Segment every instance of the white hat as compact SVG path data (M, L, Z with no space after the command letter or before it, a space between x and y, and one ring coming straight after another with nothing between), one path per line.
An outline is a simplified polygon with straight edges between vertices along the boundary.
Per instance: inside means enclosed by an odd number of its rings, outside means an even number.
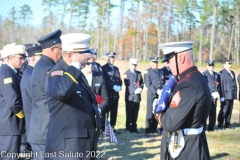
M92 53L91 49L89 49L89 45L90 46L88 42L90 39L90 35L79 33L71 33L69 34L65 34L60 36L61 42L62 40L62 50L74 52L87 53Z
M165 62L172 58L174 55L188 50L192 49L192 44L193 46L194 42L189 42L190 41L186 42L175 42L160 44L157 46L163 51L164 55L164 60L163 58L162 62Z
M11 55L24 55L25 57L25 46L23 45L19 45L15 43L10 43L12 44L9 44L3 47L3 49L1 53L2 58L7 57Z
M138 60L133 58L130 58L129 61L131 64L137 65L138 64Z

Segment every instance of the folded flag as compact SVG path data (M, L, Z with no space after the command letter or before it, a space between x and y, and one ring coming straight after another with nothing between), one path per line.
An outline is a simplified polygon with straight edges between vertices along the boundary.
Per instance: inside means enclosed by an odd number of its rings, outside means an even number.
M155 113L159 113L164 111L165 110L169 107L169 99L171 94L177 83L177 81L175 77L173 76L171 76L168 81L165 85L161 93L161 97L160 95L158 103L155 109Z
M109 136L111 144L112 143L118 143L117 139L113 130L112 126L111 126L109 121L107 119L106 121L106 128L105 133L108 137Z

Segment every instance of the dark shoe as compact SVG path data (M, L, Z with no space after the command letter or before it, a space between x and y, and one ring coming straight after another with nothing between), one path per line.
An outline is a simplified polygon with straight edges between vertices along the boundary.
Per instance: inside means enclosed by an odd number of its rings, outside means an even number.
M126 130L126 133L130 133L132 131Z
M130 132L141 133L138 129L137 129L133 130Z
M156 130L154 130L150 133L160 133L160 130L159 132L156 128Z
M145 133L151 133L153 132L149 129L145 129Z
M227 129L234 129L236 128L231 125L229 125L224 127Z
M218 129L221 130L225 129L224 128L223 125L218 125Z
M210 128L209 127L208 132L211 132L215 130L211 128Z
M114 133L120 133L120 131L118 131L115 129L113 129Z

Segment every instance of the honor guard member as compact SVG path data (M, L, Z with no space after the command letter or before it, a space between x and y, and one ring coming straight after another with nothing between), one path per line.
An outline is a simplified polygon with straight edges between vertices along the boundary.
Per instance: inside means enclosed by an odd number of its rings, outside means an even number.
M102 66L103 76L104 76L107 89L109 98L107 110L107 118L108 116L108 112L110 112L110 123L112 126L114 130L114 132L120 132L114 129L114 128L116 124L118 108L119 95L119 91L121 91L122 83L121 76L120 78L120 73L118 67L114 66L115 56L116 53L114 52L109 52L105 54L108 57L107 62L106 64Z
M46 77L48 73L60 58L61 56L61 38L60 40L61 30L57 30L37 40L41 45L43 50L42 55L40 59L36 64L33 70L30 82L31 93L32 97L32 110L28 140L30 142L32 149L36 156L32 159L44 159L44 157L39 155L44 154L47 131L49 118L49 114L47 104L47 99L45 91L45 83Z
M84 68L81 69L82 72L85 76L89 85L96 97L99 109L100 109L101 117L101 129L104 130L105 130L105 116L102 116L106 114L106 110L108 103L108 96L107 89L105 84L104 79L102 75L97 73L94 71L93 70L94 59L92 56L87 62Z
M237 99L237 86L236 81L235 74L231 69L231 60L225 60L224 65L224 69L219 72L220 78L220 93L219 91L220 97L220 103L221 101L220 110L218 116L218 129L231 128L233 128L233 126L231 126L231 122L232 111L233 107L234 99ZM225 120L225 125L224 123Z
M50 115L47 138L46 139L46 146L45 150L46 154L56 153L56 156L52 157L45 157L45 160L53 160L65 159L69 160L73 159L75 160L98 159L96 157L97 144L100 131L100 120L99 113L95 96L80 68L84 68L88 59L90 58L92 52L89 48L88 42L90 38L89 35L78 33L74 33L70 34L66 34L61 36L63 52L63 59L60 59L47 76L46 83L46 91L48 99L48 106ZM81 154L80 156L66 157L65 154L77 155Z
M9 156L9 154L19 154L20 150L21 140L21 136L23 132L24 122L24 117L22 99L21 93L20 86L21 77L17 73L17 69L21 68L24 62L25 57L25 53L24 46L15 44L10 47L5 47L4 50L8 59L6 63L0 69L0 120L1 118L0 125L0 149L1 153L0 160L8 160L12 159L16 160L18 157Z
M214 129L216 122L216 111L217 103L219 88L219 80L220 82L219 75L215 72L213 71L214 67L214 60L210 60L208 61L207 62L207 70L202 73L205 78L206 78L212 97L211 103L211 107L209 117L209 122L207 130L210 132L210 131L214 131ZM204 127L206 127L205 125Z
M173 42L171 43L160 44L159 47L163 52L164 54L163 62L167 62L168 65L173 75L178 77L178 82L171 94L169 107L166 111L156 115L156 119L158 119L159 123L162 127L164 129L162 137L161 148L161 160L171 159L180 160L187 160L185 159L194 160L210 160L210 158L206 136L203 130L203 126L206 121L209 114L211 103L211 94L206 80L204 76L198 71L196 66L194 66L193 53L192 48L193 42Z
M171 76L172 76L172 72L171 71L167 65L166 61L164 64L164 67L160 69L163 71L165 83L163 84L167 84L166 83Z
M8 57L8 53L4 51L9 47L10 48L13 46L17 45L17 43L12 43L10 44L9 44L3 47L2 51L1 49L1 54L2 64L5 64L7 61Z
M97 48L93 48L92 51L93 51L94 61L92 68L93 71L97 74L103 75L102 74L102 68L100 64L96 62L97 58L98 50Z
M239 90L238 94L239 93L238 95L239 100L240 102L240 75L239 73L238 78Z
M138 64L138 60L136 59L130 58L132 59L129 59L130 64L130 68L124 73L124 81L126 88L125 94L126 110L126 128L127 132L133 132L140 133L140 132L137 128L137 121L139 109L141 98L141 93L143 89L144 85L141 72L136 70L136 68Z
M30 82L29 84L32 74L33 68L40 58L42 54L42 47L39 45L35 44L31 44L31 46L29 45L26 49L26 51L28 55L28 64L26 67L26 68L23 73L22 79L20 84L21 88L21 92L22 96L23 106L25 116L26 128L25 126L26 134L26 141L29 142L28 139L30 124L32 109L32 102L31 89ZM32 150L28 142L26 145L25 151L26 150Z
M150 68L149 68L145 71L144 78L144 82L147 88L148 88L147 93L147 103L146 122L146 126L145 133L158 133L157 126L158 124L152 112L153 108L152 106L154 99L158 98L159 95L161 91L160 90L162 89L165 82L164 77L163 71L160 69L158 69L158 57L151 57L150 60Z

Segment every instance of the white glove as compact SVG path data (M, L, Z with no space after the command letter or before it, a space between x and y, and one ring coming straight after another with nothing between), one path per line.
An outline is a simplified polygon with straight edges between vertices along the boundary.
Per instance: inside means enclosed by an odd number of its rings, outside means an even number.
M140 94L142 92L142 88L137 88L134 92L134 94Z
M218 98L218 92L214 92L211 94L214 100Z
M162 90L158 89L157 92L158 96L161 96Z
M113 87L113 91L114 89L117 93L118 91L118 87L119 86L115 85Z
M221 102L224 102L225 100L224 96L223 98L222 96L220 99Z
M98 107L99 115L101 115L101 109L99 108Z
M152 106L152 113L155 114L155 109L158 103L159 99L155 98L157 99L154 99Z

